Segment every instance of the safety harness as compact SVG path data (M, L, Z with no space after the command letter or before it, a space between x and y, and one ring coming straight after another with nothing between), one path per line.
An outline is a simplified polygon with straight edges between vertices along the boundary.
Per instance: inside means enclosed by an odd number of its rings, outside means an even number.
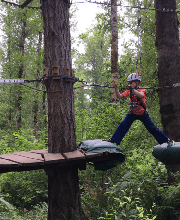
M140 99L140 97L139 99L136 95L137 99L137 102L134 102L133 99L134 98L132 92L132 90L130 90L130 96L131 102L129 103L130 107L130 111L132 112L132 108L134 108L138 106L139 105L143 107L146 113L146 107Z

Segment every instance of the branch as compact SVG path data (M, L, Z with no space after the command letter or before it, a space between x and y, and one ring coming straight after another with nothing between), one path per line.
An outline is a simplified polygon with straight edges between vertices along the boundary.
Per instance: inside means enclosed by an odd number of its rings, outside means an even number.
M34 0L26 0L21 6L22 9L27 6L27 5L33 1Z

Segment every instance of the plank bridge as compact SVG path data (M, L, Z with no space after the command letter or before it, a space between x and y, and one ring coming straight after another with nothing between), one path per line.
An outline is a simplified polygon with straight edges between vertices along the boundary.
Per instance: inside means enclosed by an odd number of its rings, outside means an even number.
M95 153L86 153L82 149L78 149L72 152L62 153L48 153L48 149L40 149L42 150L23 151L0 155L0 173L10 172L17 171L17 172L34 170L41 169L47 169L51 167L49 166L60 166L77 165L81 171L86 169L86 163L89 162L101 161L105 160L114 159L119 155L116 153L101 152Z

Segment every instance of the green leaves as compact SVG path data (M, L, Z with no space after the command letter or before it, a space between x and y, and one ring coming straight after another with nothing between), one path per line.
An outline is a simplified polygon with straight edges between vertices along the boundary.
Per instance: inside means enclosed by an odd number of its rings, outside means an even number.
M109 139L115 130L122 118L122 114L124 113L124 109L122 107L116 106L116 108L114 108L111 104L105 103L100 104L97 102L93 104L90 108L80 110L76 108L76 122L77 140L77 144L83 140L86 139Z
M15 139L14 140L14 149L16 149L16 151L25 151L39 149L43 149L47 148L45 147L47 143L47 134L39 132L37 133L41 135L41 139L39 136L37 140L36 138L32 135L33 133L33 131L29 129L26 130L22 130L18 132L14 132L13 135Z
M47 176L44 171L39 170L37 171L26 172L18 173L12 173L8 174L6 179L1 179L1 191L2 189L4 195L8 195L6 197L6 201L7 201L14 206L18 208L30 210L32 209L34 205L39 204L44 201L44 202L47 201L48 190L47 187Z
M93 219L147 219L151 220L156 219L164 220L166 216L175 216L173 209L174 208L178 214L177 208L179 203L179 184L175 187L167 186L166 182L167 176L166 169L164 165L153 158L152 153L152 146L156 145L156 141L145 129L141 122L138 121L133 123L131 128L122 141L120 146L126 156L126 161L121 165L106 172L102 172L94 171L92 166L88 166L86 171L80 171L80 181L82 193L82 206L86 216L89 216ZM84 139L109 138L124 117L128 109L128 107L126 103L113 107L107 103L100 104L98 101L89 108L80 110L76 106L76 120L77 144ZM160 121L158 116L157 118L155 109L151 109L149 110L155 114L152 118L155 123L160 127Z

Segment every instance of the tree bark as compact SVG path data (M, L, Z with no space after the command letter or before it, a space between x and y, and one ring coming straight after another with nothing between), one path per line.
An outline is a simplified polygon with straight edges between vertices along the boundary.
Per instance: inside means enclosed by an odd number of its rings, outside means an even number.
M21 55L20 64L18 76L19 79L22 78L23 72L23 67L22 58L24 55L24 48L26 33L26 19L23 19L22 24L22 35L20 43L20 53ZM21 110L22 94L20 87L17 92L18 95L17 100L17 117L16 115L17 121L17 129L20 130L21 126Z
M7 45L8 45L7 52L7 62L10 63L11 61L11 50L10 39L9 41L10 37L10 34L8 34L7 40L8 38ZM9 123L8 124L10 125L12 118L12 110L10 107L8 111L9 111L8 121ZM12 87L10 87L9 92L9 96L10 106L12 106L12 97L11 99L12 93ZM11 72L10 73L9 77L11 78L12 77ZM8 23L9 25L9 22Z
M60 77L59 79L49 78L44 81L48 92L48 153L63 153L72 151L76 149L75 117L74 112L73 82L64 80ZM48 69L48 74L52 75L53 66L58 66L58 75L65 75L64 68L72 69L71 48L70 37L69 14L68 7L70 2L55 0L42 0L42 10L44 25L44 36L45 58L45 64ZM78 168L75 166L69 166L67 167L55 167L47 170L48 175L49 193L49 201L48 220L62 219L81 219L81 212L80 195L78 175Z
M118 25L117 8L117 0L111 0L111 30L112 34L111 45L111 81L116 81L117 83L118 77ZM117 103L116 95L114 89L111 89L111 102L113 103Z
M173 12L168 12L156 11L156 43L158 55L158 72L159 86L164 86L168 85L172 86L174 84L179 82L180 74L180 61L179 40L179 36L178 27L179 23L177 17L177 13L175 12L176 6L176 0L155 0L155 8L163 10L164 9L173 9ZM180 92L179 87L175 87L171 88L167 88L159 89L160 110L161 114L161 121L163 126L163 130L166 135L170 138L176 141L180 141L179 128L180 130Z
M38 91L37 91L35 96L34 107L34 136L37 140L37 133L38 117L38 106L39 108L38 103ZM38 57L40 57L40 53L42 40L42 32L39 32L39 39L37 51ZM40 68L40 63L38 59L37 64L37 72L36 77L39 78ZM36 88L39 89L39 87L40 83L38 81L36 84Z
M43 105L43 109L44 123L44 127L47 128L48 122L47 123L46 110L46 94L47 93L43 92L43 98L42 96Z
M156 43L158 55L158 71L159 87L163 86L172 85L179 82L180 76L180 62L179 39L179 35L178 26L179 24L177 16L177 12L175 12L176 6L176 0L155 0L156 18ZM163 132L170 138L176 141L180 141L180 137L179 133L180 127L180 92L179 87L173 87L160 89L159 90L160 110L161 116L161 121L163 128ZM172 166L166 166L169 176L167 181L170 185L172 183L176 180L171 176L170 171L175 172L178 170L180 171L180 165L176 164L178 165ZM172 10L174 11L167 12L167 10ZM165 12L162 10L165 9Z

